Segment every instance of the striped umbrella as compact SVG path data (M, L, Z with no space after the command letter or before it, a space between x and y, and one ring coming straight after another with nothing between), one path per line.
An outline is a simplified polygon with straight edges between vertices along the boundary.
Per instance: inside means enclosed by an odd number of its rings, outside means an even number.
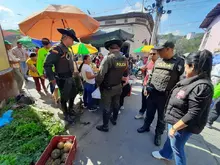
M151 49L155 47L152 45L144 45L134 50L134 53L146 52L150 52Z
M90 44L78 43L74 45L73 44L72 49L74 54L84 55L93 54L98 52L98 50Z

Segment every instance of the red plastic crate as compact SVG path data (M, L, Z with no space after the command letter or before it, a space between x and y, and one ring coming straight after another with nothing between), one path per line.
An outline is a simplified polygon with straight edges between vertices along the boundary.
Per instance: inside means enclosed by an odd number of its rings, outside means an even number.
M65 163L65 165L73 165L73 162L75 158L76 151L77 145L76 136L64 135L60 135L62 136L55 136L53 137L48 145L44 151L40 158L35 165L45 165L46 162L50 156L52 151L57 147L58 142L62 141L63 142L67 141L68 140L72 140L73 142L73 144L71 150L70 149L68 157Z

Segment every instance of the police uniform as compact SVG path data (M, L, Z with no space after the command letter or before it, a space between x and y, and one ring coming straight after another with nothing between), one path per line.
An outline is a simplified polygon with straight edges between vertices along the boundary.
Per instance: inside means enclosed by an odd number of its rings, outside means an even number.
M155 63L155 65L151 75L150 74L148 82L146 88L146 89L149 95L147 99L146 107L147 109L145 121L144 125L140 128L138 130L139 133L146 132L150 131L150 125L151 125L157 110L158 118L156 129L155 132L155 139L154 143L159 146L161 142L161 135L162 135L165 128L164 115L164 110L167 99L169 93L176 84L180 79L180 77L184 72L184 60L180 57L174 55L173 57L169 59L165 59L159 58ZM169 42L166 42L163 46L158 48L165 48L167 47L174 48L174 44Z
M99 87L100 85L101 93L101 106L103 109L103 125L97 126L96 128L100 131L108 132L108 128L109 118L113 125L116 125L116 121L118 116L118 113L120 106L119 102L121 93L122 91L122 87L121 83L123 75L126 70L127 66L127 61L125 57L123 57L119 51L111 53L109 55L104 58L101 64L99 73L98 74L96 78L96 82ZM119 40L110 40L105 43L105 45L106 49L110 49L108 48L113 44L117 44L120 48L122 44L123 43ZM113 114L110 118L111 112L113 110Z
M44 65L45 72L50 82L54 80L56 80L56 82L59 88L61 95L61 106L64 113L65 119L66 120L70 122L72 122L73 121L70 116L71 115L75 97L76 97L76 89L73 78L72 77L74 71L73 60L72 54L66 46L61 42L61 43L54 47L52 49L47 56ZM78 41L78 40L75 35L75 32L71 29L58 29L59 32L64 35L70 36L73 40ZM52 70L52 69L53 65L55 68L55 75ZM69 102L69 107L67 107L67 102Z

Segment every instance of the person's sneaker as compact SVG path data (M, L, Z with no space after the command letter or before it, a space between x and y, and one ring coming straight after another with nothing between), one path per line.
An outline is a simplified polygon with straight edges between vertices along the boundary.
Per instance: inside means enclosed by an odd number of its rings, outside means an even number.
M103 132L108 132L109 131L108 127L102 126L104 125L98 125L100 126L96 126L96 129Z
M152 156L157 159L164 160L170 160L168 159L167 159L162 156L161 155L159 151L154 151L153 153L152 151Z
M125 108L126 107L122 106L121 105L120 110L124 110Z
M87 109L87 106L83 105L83 108L86 109Z
M113 117L110 117L110 120L113 125L116 125L117 124L116 120L113 119Z
M121 111L119 109L118 114L121 114Z
M160 146L161 144L161 135L155 135L154 139L154 143L156 146Z
M150 128L144 125L140 128L136 130L138 131L136 132L140 133L149 132L150 130Z
M206 125L207 128L212 129L212 125L208 123Z
M88 110L89 112L93 112L97 111L97 108L89 108Z
M135 119L143 119L144 117L144 115L139 113L135 116Z

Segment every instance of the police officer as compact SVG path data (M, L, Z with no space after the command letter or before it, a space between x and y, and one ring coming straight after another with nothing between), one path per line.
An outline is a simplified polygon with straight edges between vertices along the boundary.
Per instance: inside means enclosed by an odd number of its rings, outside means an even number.
M56 29L62 34L61 43L54 47L52 49L49 53L45 60L44 67L46 75L51 83L56 84L58 85L61 95L61 107L63 111L64 115L64 119L69 122L73 122L73 119L71 118L71 114L76 94L76 89L73 78L72 77L74 70L72 55L73 54L69 51L68 47L72 46L74 42L75 41L80 42L77 38L73 29L65 28L67 29ZM53 72L51 67L55 66L55 75ZM69 106L67 109L67 102L69 102Z
M144 93L148 98L147 99L147 111L145 121L143 126L137 130L139 133L148 132L150 131L150 126L154 118L156 112L157 110L158 117L157 124L155 132L154 144L159 147L161 143L161 135L162 135L165 128L164 115L165 104L168 97L168 95L171 90L176 84L180 79L180 77L184 72L184 59L175 55L174 54L174 45L172 42L166 41L165 43L160 46L157 46L153 49L158 50L160 57L156 62L152 73L149 77L147 84L145 88Z
M100 125L96 127L99 131L108 132L109 128L108 129L109 118L113 125L116 125L116 121L118 116L118 112L120 107L119 101L122 90L121 80L122 82L124 72L127 72L127 61L125 57L120 53L120 49L121 47L123 42L120 40L110 40L104 43L106 49L109 50L109 55L104 58L101 64L99 73L98 74L96 78L96 82L99 87L100 85L101 95L101 106L103 109L103 125ZM113 111L113 115L111 117L111 110Z

